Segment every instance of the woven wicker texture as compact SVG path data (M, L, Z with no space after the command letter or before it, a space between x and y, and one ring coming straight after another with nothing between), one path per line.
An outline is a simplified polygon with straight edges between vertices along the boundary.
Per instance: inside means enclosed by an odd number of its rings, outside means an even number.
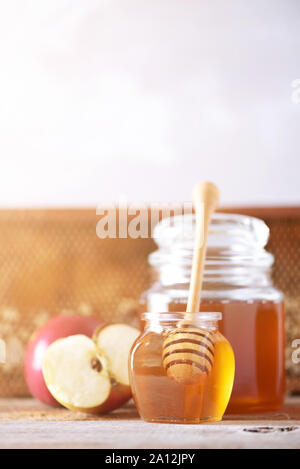
M7 352L7 361L5 365L0 364L0 396L4 397L29 395L23 377L23 358L25 346L34 330L54 315L75 313L100 316L111 322L120 321L136 325L139 306L138 301L141 294L149 286L150 280L147 259L150 252L156 248L152 239L112 239L100 240L96 235L97 218L94 210L2 210L0 215L0 337L6 342ZM274 272L274 282L286 295L287 325L287 371L293 385L293 389L300 389L300 366L291 363L292 340L300 337L300 322L298 313L300 305L300 217L290 216L281 218L268 216L263 217L272 230L269 249L276 257Z

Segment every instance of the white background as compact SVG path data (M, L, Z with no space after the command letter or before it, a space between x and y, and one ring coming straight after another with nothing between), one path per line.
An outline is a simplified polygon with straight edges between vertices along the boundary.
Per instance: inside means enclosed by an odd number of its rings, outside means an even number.
M300 0L128 0L0 0L0 206L85 206L115 200L122 194L135 201L172 201L189 200L193 183L205 179L215 180L220 186L224 204L300 204L299 174L300 170L300 104L292 101L292 81L300 78Z

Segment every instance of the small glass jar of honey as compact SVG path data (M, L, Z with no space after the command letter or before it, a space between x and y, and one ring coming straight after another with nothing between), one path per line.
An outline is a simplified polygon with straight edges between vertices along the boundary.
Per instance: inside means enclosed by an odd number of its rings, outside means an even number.
M135 343L132 349L130 359L130 377L133 395L138 410L143 420L151 422L191 424L206 422L213 422L221 420L229 401L233 385L235 364L234 355L230 344L218 330L218 322L222 316L220 312L192 313L173 312L171 313L144 313L142 317L145 326L144 331Z

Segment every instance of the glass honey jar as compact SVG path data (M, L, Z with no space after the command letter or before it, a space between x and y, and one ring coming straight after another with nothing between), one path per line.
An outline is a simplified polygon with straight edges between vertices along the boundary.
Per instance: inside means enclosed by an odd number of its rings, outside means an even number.
M200 311L222 311L220 330L232 345L236 362L235 381L227 412L232 413L249 413L275 410L282 404L285 394L285 369L284 365L285 347L284 313L283 294L272 285L271 268L274 260L272 255L264 249L269 237L269 229L263 221L256 218L241 215L217 213L213 215L208 238ZM184 215L162 220L154 229L154 238L159 248L149 256L153 282L151 288L142 296L142 308L151 313L162 311L173 312L186 310L193 252L195 219L193 215Z
M218 330L218 322L221 318L221 313L190 313L174 312L172 313L144 313L142 317L145 326L144 331L135 343L132 349L130 359L130 378L133 395L138 411L143 419L150 422L194 424L204 422L212 422L221 420L228 403L232 389L234 377L234 356L230 344ZM189 375L181 376L186 367Z

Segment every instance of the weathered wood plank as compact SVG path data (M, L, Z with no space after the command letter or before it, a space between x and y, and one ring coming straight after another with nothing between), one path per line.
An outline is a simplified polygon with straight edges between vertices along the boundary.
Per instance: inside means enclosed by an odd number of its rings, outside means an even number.
M300 399L291 400L278 412L260 415L228 417L220 423L197 425L174 425L145 423L140 419L133 405L128 406L113 413L100 417L88 417L83 414L70 412L64 409L50 409L31 399L16 399L0 400L0 448L149 448L300 448Z

